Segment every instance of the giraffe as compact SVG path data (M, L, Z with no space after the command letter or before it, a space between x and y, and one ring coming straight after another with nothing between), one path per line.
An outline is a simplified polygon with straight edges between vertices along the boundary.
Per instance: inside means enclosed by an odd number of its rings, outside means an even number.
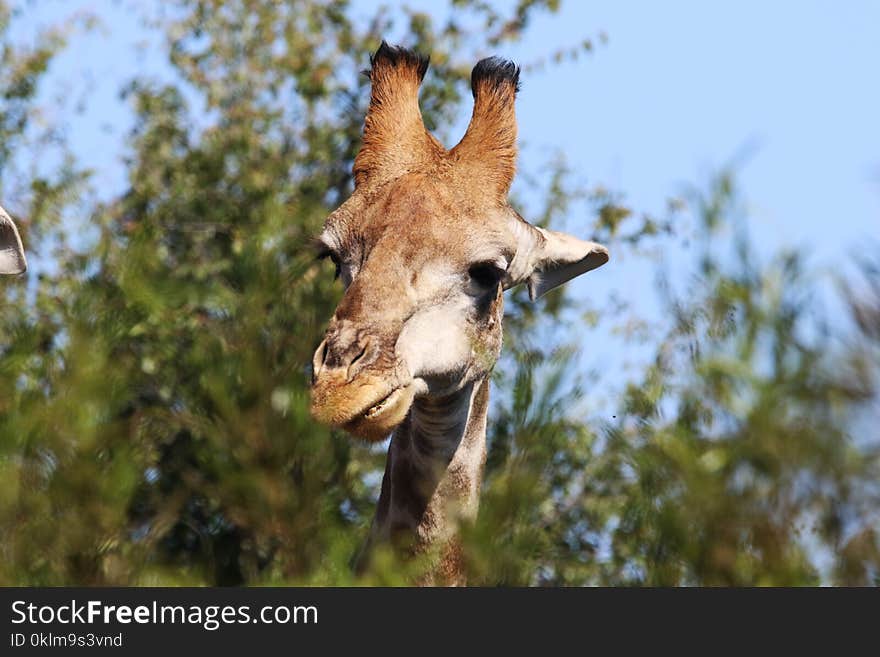
M27 264L20 236L14 223L4 209L0 206L0 274L20 274L26 271Z
M317 241L318 257L332 259L345 290L312 362L311 413L315 419L370 442L382 441L391 436L378 505L365 549L366 559L377 544L386 543L407 554L423 554L431 564L419 584L460 586L466 583L457 529L461 522L475 520L485 460L490 374L501 350L503 290L526 283L532 300L570 279L605 264L610 257L605 246L527 223L508 203L507 196L515 171L517 126L514 105L521 70L514 63L494 56L480 61L472 71L473 114L464 137L449 151L424 128L418 102L419 87L428 67L428 57L384 42L370 60L371 97L365 120L362 146L354 161L354 193L327 218Z

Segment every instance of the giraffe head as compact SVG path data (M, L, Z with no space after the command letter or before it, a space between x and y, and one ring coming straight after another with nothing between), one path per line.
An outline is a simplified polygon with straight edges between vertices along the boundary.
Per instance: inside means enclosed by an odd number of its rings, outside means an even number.
M16 227L9 215L0 206L0 274L20 274L27 270L27 264L21 240Z
M511 208L506 199L515 171L516 145L515 95L518 88L519 67L496 57L480 61L472 71L473 116L463 139L448 152L424 127L418 104L418 89L429 64L427 58L383 43L371 60L371 100L365 122L363 145L354 162L355 193L328 217L318 241L320 256L333 260L346 291L314 356L311 410L316 419L368 440L383 440L405 417L416 395L448 395L489 374L501 350L502 291L526 283L533 299L576 276L600 266L609 260L607 249L599 244L530 225Z

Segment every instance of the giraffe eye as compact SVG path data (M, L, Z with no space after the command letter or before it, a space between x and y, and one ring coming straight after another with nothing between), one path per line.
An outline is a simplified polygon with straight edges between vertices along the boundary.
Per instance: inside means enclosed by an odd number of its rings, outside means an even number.
M471 279L480 287L486 289L494 289L499 283L505 271L500 269L497 265L491 262L480 262L470 266L468 273Z

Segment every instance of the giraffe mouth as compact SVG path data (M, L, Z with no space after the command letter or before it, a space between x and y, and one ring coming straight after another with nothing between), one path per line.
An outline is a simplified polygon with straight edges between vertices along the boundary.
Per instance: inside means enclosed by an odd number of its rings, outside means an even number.
M397 389L380 401L365 411L363 415L364 418L371 419L378 417L384 410L388 408L401 393L401 389Z
M354 418L343 425L343 429L356 436L371 441L382 441L402 422L410 408L414 397L415 387L411 384L396 389L386 396L373 404Z

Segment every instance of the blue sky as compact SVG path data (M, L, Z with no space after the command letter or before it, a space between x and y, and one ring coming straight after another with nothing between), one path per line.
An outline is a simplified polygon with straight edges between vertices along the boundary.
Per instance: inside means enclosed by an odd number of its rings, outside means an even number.
M877 238L880 225L880 84L876 67L880 64L880 2L760 2L712 3L675 0L660 3L628 2L571 3L563 21L543 21L531 43L572 41L584 26L607 31L609 43L577 67L567 66L529 82L521 101L521 126L525 137L562 145L572 162L589 175L626 191L636 208L656 209L667 195L729 160L747 143L758 147L740 171L740 182L749 199L755 236L772 245L804 245L823 259L838 254L872 236ZM552 98L552 121L548 115L548 98Z
M539 163L560 150L581 179L624 192L633 209L662 215L666 199L680 193L686 184L701 183L745 148L752 154L738 170L740 185L747 197L752 234L764 255L783 247L806 248L813 264L830 272L838 271L851 252L880 235L880 80L880 3L867 0L710 3L693 0L642 2L603 0L567 1L558 15L537 17L524 42L500 54L527 63L604 31L609 39L586 58L524 75L518 106L522 158ZM88 39L77 39L54 66L43 93L56 115L70 117L72 143L82 160L96 169L96 185L108 195L122 188L124 172L119 160L132 113L118 97L119 86L140 70L165 78L169 72L156 37L141 28L134 2L43 0L27 10L18 25L23 34L71 15L79 7L101 15L108 29ZM639 255L616 250L611 264L571 284L575 295L582 298L612 291L655 312L652 267ZM409 2L441 16L447 11L445 2ZM363 14L372 3L357 1L354 10ZM601 362L585 352L586 363L601 367ZM87 94L81 93L83 76L89 81ZM70 114L78 102L83 102L81 114ZM583 222L575 216L572 229Z

